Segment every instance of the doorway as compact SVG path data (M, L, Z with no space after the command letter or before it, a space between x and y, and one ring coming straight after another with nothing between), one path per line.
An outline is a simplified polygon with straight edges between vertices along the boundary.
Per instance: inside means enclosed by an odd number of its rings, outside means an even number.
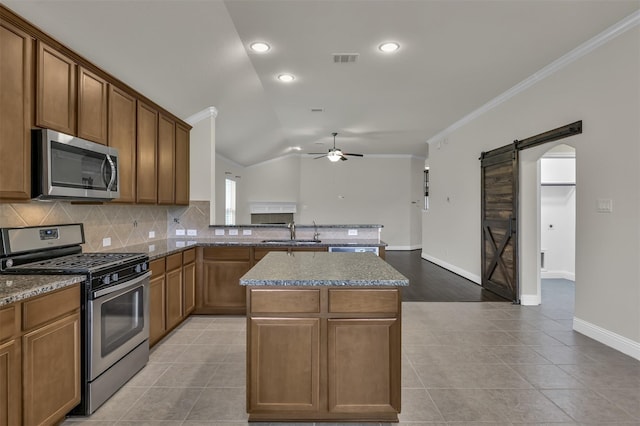
M575 309L575 277L576 181L575 177L576 165L575 148L565 144L560 144L548 150L540 159L540 224L541 300L544 309L552 309L556 311L566 311L563 316L573 317Z

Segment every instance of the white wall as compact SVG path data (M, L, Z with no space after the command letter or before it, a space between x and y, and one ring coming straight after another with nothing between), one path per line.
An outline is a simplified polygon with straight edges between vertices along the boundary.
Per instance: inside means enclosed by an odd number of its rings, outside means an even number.
M576 147L577 167L576 210L576 298L575 327L601 340L631 348L640 358L640 220L640 167L640 127L638 123L640 110L640 29L636 26L448 135L446 139L433 142L430 146L429 155L431 186L431 209L424 217L423 256L433 258L454 266L473 276L480 276L480 153L578 120L583 120L583 133L563 141ZM596 212L597 199L613 199L613 212L609 214Z
M210 201L210 223L215 223L215 175L216 171L215 162L215 115L210 115L194 124L190 134L190 199L196 201Z

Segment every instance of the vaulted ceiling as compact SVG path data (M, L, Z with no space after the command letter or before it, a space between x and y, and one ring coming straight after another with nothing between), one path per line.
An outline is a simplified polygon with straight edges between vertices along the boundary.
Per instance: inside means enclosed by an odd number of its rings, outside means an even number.
M187 118L212 105L218 110L216 125L216 151L222 156L246 166L294 152L325 152L332 144L331 132L338 132L337 144L346 151L382 155L426 155L425 141L477 108L640 8L640 1L490 0L165 0L91 0L2 0L3 4L82 55L180 117ZM252 53L247 45L256 40L268 42L272 48L264 54ZM401 49L388 55L377 49L383 41L398 41ZM337 53L359 54L355 63L334 63L333 55ZM295 75L295 81L285 84L275 78L284 71Z

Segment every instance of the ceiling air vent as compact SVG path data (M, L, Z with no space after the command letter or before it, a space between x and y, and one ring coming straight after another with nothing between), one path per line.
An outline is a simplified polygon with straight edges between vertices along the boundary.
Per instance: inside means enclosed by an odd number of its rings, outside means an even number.
M324 108L318 107L316 108L310 108L311 112L324 112Z
M356 62L359 55L360 54L354 53L336 53L338 54L333 54L333 62L336 63L354 63Z

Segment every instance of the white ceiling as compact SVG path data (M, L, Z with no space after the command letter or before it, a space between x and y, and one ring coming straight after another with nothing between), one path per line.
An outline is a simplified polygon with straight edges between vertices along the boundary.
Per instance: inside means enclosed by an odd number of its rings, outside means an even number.
M88 59L183 119L214 105L219 110L216 122L216 151L225 157L246 166L291 153L291 147L300 146L303 152L326 151L332 143L331 132L338 131L337 145L347 152L384 155L426 155L425 141L477 108L639 8L640 0L497 0L334 0L124 0L2 0L3 4ZM256 40L266 41L273 47L268 54L248 53L248 44ZM355 64L333 64L333 53L360 53ZM394 54L382 54L376 47L387 39L399 42L402 48ZM288 85L278 82L275 77L284 71L295 74L296 80ZM315 107L325 108L323 113L310 112Z

